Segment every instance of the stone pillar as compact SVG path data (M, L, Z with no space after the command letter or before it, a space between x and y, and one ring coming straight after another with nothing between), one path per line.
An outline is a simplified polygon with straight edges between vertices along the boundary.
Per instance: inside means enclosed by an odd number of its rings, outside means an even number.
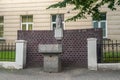
M91 70L97 70L97 39L95 38L88 38L87 40L88 54L88 69Z
M62 40L63 36L63 29L61 28L56 28L54 34L54 38L55 36L56 40Z
M25 67L26 63L26 48L27 42L24 40L16 40L16 61L15 61L18 68L19 69L23 69Z

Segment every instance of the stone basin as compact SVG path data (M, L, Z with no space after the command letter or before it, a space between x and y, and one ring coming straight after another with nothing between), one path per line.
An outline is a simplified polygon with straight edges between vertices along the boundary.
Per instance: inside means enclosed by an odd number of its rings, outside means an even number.
M46 53L44 54L49 53L53 53L51 54L55 53L58 54L56 53L61 53L62 51L62 44L39 44L39 48L38 48L40 53L44 53L42 54Z

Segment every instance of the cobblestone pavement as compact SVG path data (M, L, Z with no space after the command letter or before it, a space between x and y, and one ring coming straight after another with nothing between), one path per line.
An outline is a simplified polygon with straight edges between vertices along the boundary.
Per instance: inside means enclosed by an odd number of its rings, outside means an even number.
M120 80L120 70L113 71L111 70L104 70L94 71L90 71L86 69L80 68L66 68L59 73L47 73L42 70L42 68L26 68L28 69L18 70L10 70L0 69L0 80Z

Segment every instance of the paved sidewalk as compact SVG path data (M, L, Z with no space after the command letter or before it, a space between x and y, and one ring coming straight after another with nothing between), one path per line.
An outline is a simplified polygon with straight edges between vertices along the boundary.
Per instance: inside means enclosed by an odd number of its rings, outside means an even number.
M10 70L0 69L0 80L120 80L120 70L115 71L109 70L105 70L103 71L104 70L96 71L90 71L86 69L76 68L67 68L62 71L63 72L57 73L50 73L42 72L44 71L40 68L26 68L28 69L20 70Z

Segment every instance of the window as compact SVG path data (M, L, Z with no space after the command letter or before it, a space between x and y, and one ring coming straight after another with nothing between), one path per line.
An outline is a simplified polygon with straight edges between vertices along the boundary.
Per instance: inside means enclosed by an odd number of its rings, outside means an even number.
M3 16L0 16L0 38L3 37L4 29L4 20Z
M22 20L21 27L22 30L32 30L33 28L33 16L31 15L24 15L26 16L22 16Z
M106 38L107 36L107 24L106 17L106 13L101 13L101 19L99 21L94 19L93 20L93 27L96 28L102 28L103 32L103 38Z
M53 31L56 27L56 18L57 14L53 14L55 15L51 15L51 28ZM61 16L63 25L63 30L64 28L64 14L58 14Z

